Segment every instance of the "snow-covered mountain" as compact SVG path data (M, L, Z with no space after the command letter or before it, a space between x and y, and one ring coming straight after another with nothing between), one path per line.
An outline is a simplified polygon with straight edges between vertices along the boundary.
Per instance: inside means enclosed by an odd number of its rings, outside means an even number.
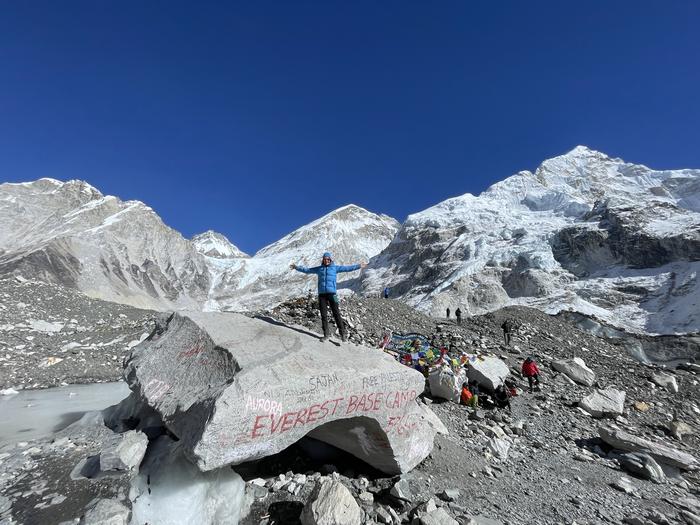
M359 293L376 295L386 286L392 287L392 296L440 317L447 306L472 315L512 304L533 306L552 313L570 309L633 331L663 333L700 331L700 170L651 170L580 146L566 154L546 161L534 172L522 171L496 184L477 197L467 193L410 216L403 225L353 205L344 206L299 229L248 257L222 235L208 230L190 241L168 226L145 204L104 195L85 182L44 179L29 183L0 185L0 274L14 274L73 287L93 297L156 309L201 308L212 310L245 310L269 308L283 301L315 290L315 278L289 270L290 263L317 265L323 251L331 251L339 265L371 259L369 267L362 273L344 274L344 285Z
M377 215L355 205L346 205L298 229L274 243L258 251L252 258L226 261L211 261L217 268L206 309L215 310L245 310L271 307L290 298L316 291L316 278L288 269L291 263L313 266L319 265L322 253L329 250L338 264L352 264L368 260L382 251L394 237L400 225L396 220L385 215ZM356 277L360 274L356 273L339 274L339 283Z
M157 309L207 308L220 309L268 308L310 289L313 279L289 270L290 262L313 264L326 249L333 252L338 263L366 260L376 255L391 241L399 226L394 219L377 215L353 205L343 207L293 232L251 257L239 250L224 235L210 231L200 234L190 241L164 223L152 209L138 201L124 201L112 196L105 196L95 188L82 181L63 182L52 179L41 179L32 183L0 184L0 275L13 274L75 288L90 296L116 302Z
M156 308L196 308L206 300L211 277L205 258L196 251L191 243L174 230L166 226L153 210L139 201L124 201L112 196L105 196L85 182L76 180L64 182L46 178L34 182L0 185L0 274L14 273L29 278L65 285L79 290L90 296L141 307Z
M196 235L192 239L195 249L200 253L206 256L222 259L227 259L245 257L250 257L229 241L227 237L220 233L209 230L201 234Z
M370 265L363 275L359 292L376 294L386 285L392 286L392 294L434 315L443 315L447 306L473 315L511 304L534 306L552 313L568 309L594 316L629 330L657 333L700 331L700 170L655 171L579 146L566 154L546 161L534 172L522 171L496 184L478 196L468 194L446 200L422 212L409 216L392 242Z

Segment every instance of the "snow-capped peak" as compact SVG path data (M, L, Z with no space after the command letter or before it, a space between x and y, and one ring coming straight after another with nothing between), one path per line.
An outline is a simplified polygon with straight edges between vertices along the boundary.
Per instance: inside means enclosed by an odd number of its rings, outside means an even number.
M221 259L250 257L229 241L227 237L220 233L210 230L197 235L192 238L192 242L196 250L200 253L206 256Z

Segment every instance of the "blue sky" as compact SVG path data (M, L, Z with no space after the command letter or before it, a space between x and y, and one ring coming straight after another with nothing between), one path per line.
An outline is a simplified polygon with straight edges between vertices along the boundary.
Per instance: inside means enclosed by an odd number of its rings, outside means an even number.
M210 228L221 231L248 253L349 202L402 219L407 215L464 192L476 193L520 169L534 169L541 161L581 144L655 168L700 167L700 1L485 2L333 1L303 2L91 2L5 2L0 19L0 181L27 181L44 176L85 179L105 193L149 203L167 223L188 236Z

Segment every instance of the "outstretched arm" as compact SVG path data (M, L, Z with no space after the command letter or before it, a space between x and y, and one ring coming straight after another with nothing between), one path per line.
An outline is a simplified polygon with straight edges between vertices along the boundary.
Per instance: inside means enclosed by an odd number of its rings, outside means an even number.
M304 266L294 264L290 264L290 269L293 269L302 273L309 274L314 274L318 273L318 271L319 267L313 267L309 268Z
M368 265L365 263L361 263L359 264L343 266L336 266L336 271L339 272L351 272L365 267Z

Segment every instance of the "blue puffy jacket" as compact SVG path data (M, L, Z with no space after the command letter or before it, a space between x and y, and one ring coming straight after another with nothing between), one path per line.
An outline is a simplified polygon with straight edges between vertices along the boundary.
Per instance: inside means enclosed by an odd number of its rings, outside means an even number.
M337 273L342 272L349 272L361 269L359 264L344 266L339 266L333 263L327 266L320 266L309 268L302 266L295 266L297 271L308 274L316 274L318 277L318 294L332 293L336 293L336 283Z

